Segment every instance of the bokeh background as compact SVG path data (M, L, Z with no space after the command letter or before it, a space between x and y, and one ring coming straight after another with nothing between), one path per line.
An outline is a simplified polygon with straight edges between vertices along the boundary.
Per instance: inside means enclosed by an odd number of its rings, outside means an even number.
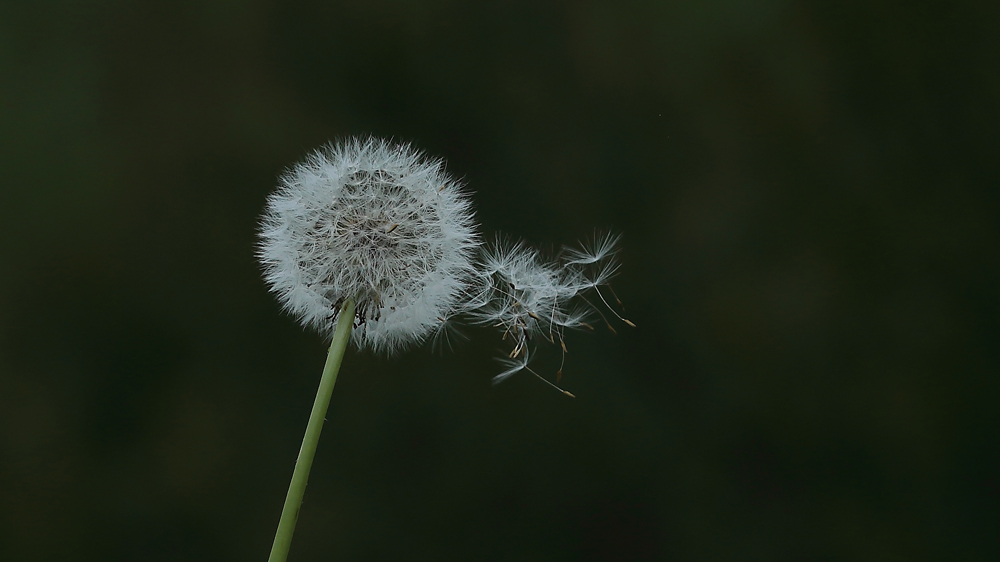
M473 192L485 236L502 230L554 251L603 229L622 233L622 273L614 285L637 329L572 334L564 384L579 397L569 400L527 375L494 387L496 333L475 329L450 353L422 349L390 359L349 351L335 392L290 560L683 561L998 560L1000 545L1000 3L743 0L503 1L7 1L0 13L0 561L265 560L325 355L325 343L283 314L263 284L253 256L257 216L282 170L327 140L368 133L408 141L446 160Z

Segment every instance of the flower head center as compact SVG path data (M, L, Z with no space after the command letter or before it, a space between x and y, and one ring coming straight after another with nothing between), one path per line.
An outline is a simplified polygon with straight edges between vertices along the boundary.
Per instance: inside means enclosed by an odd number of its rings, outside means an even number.
M438 268L443 253L432 243L441 237L438 208L408 187L404 179L384 170L361 170L350 174L332 206L336 210L328 241L329 247L341 249L347 264L364 275L362 294L358 294L359 312L367 309L363 301L370 300L377 306L384 300L398 292L411 290L411 285L422 281L426 273Z

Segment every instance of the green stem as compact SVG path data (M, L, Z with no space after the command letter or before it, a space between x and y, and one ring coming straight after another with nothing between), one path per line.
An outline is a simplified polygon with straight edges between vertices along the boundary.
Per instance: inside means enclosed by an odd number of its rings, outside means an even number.
M284 562L287 557L298 515L307 483L310 470L338 373L350 336L355 313L355 303L348 299L341 310L322 376L293 473L268 561L273 562Z

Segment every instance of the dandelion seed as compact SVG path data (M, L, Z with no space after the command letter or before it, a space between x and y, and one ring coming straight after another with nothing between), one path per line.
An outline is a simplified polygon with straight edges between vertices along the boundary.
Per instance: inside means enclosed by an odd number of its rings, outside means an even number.
M581 243L579 248L565 248L564 265L588 265L600 262L614 255L617 245L620 240L620 235L598 234L590 241L586 241Z
M567 329L594 329L586 320L591 313L596 313L614 334L614 328L605 315L584 293L595 291L600 301L616 317L629 326L635 326L610 306L600 290L617 271L618 265L614 258L619 235L599 235L577 248L567 248L557 260L544 261L538 251L520 242L514 243L502 238L485 247L482 262L477 270L479 287L471 313L476 322L504 329L500 340L510 340L512 347L503 362L507 368L493 380L499 382L522 370L528 370L551 385L555 385L528 367L529 358L535 355L531 341L534 334L554 344L558 341L561 352L560 366L556 373L557 382L561 379L567 352L564 333Z

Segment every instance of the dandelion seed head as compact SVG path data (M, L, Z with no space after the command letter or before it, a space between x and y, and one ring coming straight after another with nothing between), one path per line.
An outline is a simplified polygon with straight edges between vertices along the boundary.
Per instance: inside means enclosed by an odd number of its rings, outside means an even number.
M349 298L357 303L353 338L357 347L391 353L421 342L440 328L442 323L467 307L466 293L473 278L475 250L480 247L471 206L459 183L445 172L443 161L429 157L407 145L370 138L325 145L282 175L277 189L269 198L260 226L258 256L263 266L265 279L284 307L305 325L331 337L340 305Z

